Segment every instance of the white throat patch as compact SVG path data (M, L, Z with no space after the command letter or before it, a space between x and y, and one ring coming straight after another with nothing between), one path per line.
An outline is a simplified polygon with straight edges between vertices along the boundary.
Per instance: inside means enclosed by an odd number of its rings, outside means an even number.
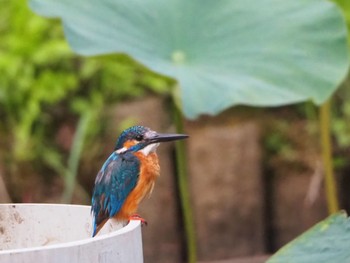
M118 155L119 154L124 153L127 149L128 148L124 147L115 151Z
M146 156L151 153L156 151L156 150L159 145L159 143L152 143L154 144L150 144L145 147L138 152L141 152Z

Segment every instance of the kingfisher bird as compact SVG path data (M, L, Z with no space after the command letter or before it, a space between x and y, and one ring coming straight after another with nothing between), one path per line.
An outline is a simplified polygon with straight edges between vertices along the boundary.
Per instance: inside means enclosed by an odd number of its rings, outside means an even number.
M132 126L122 132L117 141L114 150L105 162L96 177L92 197L91 214L92 212L93 228L92 237L94 237L108 220L108 219L113 218L119 221L128 221L134 219L141 220L142 224L147 222L139 216L135 214L138 206L145 196L150 195L153 189L156 180L160 174L160 169L156 149L161 142L173 141L187 138L189 135L181 134L162 134L154 131L147 127L141 126Z

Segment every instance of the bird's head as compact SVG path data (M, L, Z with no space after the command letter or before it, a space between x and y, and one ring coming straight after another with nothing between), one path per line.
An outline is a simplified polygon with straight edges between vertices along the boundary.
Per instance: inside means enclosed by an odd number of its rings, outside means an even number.
M118 153L122 153L128 151L134 151L132 152L142 151L146 156L151 152L155 151L158 146L160 142L164 142L177 140L184 139L188 137L188 135L182 134L166 134L158 133L154 131L147 127L141 126L132 126L122 132L118 139L114 150Z

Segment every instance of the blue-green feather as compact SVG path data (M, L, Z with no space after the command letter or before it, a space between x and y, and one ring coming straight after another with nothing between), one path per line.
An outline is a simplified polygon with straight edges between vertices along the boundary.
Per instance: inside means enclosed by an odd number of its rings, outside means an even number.
M136 156L131 151L127 151L119 154L114 151L105 162L97 176L95 182L92 199L92 211L94 219L93 226L93 236L96 234L97 226L107 218L112 217L118 213L129 193L133 190L137 183L140 169L140 162Z

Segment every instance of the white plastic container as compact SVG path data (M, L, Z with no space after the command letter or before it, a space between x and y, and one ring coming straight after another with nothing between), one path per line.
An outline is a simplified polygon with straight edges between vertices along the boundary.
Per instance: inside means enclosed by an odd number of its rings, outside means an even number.
M47 204L0 204L0 263L48 263L112 263L116 262L121 263L136 263L143 262L142 242L140 221L132 221L124 227L110 219L97 236L91 239L91 223L90 206Z

